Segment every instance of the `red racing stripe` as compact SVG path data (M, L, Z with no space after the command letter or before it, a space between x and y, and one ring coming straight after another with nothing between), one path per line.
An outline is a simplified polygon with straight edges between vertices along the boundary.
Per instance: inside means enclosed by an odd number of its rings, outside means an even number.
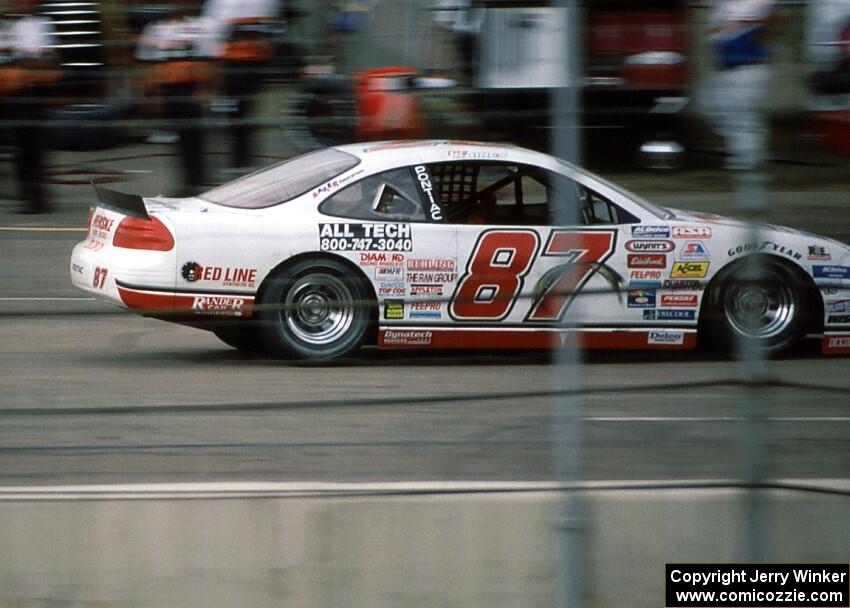
M378 347L385 348L484 349L548 349L565 345L575 345L578 339L582 348L594 350L689 350L695 348L697 343L696 333L678 330L636 331L622 331L612 330L608 332L590 331L568 332L526 330L508 331L493 329L466 329L454 330L435 328L416 328L404 329L382 328L379 333ZM681 333L681 343L650 343L650 337L653 333L676 334Z

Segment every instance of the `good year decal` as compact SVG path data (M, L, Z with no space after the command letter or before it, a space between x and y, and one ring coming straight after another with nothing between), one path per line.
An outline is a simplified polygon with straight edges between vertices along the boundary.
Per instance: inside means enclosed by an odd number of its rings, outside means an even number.
M616 241L616 230L553 230L540 254L540 238L537 232L530 230L495 230L486 230L480 235L452 298L449 313L455 320L502 320L509 314L522 291L524 280L538 260L545 257L559 258L559 264L545 273L536 287L525 320L532 322L555 322L561 319L578 293L594 273L600 270L614 252Z

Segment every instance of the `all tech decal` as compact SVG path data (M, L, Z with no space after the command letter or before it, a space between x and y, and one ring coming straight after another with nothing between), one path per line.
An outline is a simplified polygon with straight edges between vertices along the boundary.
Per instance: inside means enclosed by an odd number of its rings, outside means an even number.
M410 224L402 223L319 223L319 242L321 251L351 251L408 252L413 250L412 228Z
M678 261L680 262L675 262L672 268L670 277L674 279L694 279L703 278L706 276L709 266L709 262L692 262Z

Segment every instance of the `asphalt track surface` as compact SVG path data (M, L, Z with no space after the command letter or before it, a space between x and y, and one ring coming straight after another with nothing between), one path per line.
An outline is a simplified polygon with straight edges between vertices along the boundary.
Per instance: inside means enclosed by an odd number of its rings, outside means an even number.
M83 237L80 231L25 230L0 230L0 283L0 485L251 480L303 481L494 480L553 480L553 410L564 400L546 395L562 372L545 353L399 353L370 351L332 366L299 365L237 353L209 333L121 313L72 289L66 272L71 246ZM734 383L742 376L738 363L702 354L592 354L580 370L577 386L586 392L568 402L580 409L585 442L584 476L591 480L697 480L741 477L749 392ZM846 479L850 462L850 359L826 359L805 352L768 364L767 378L786 385L759 390L755 395L763 418L762 435L771 478Z

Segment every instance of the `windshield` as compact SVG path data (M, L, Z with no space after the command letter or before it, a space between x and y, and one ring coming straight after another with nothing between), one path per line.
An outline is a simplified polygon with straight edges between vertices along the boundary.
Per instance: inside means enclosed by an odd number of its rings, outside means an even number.
M629 200L643 209L661 219L671 219L676 216L670 211L650 202L639 195L605 179L595 174L591 174L594 180ZM557 161L562 165L574 171L580 171L576 166L558 157Z
M347 153L334 149L325 149L300 156L269 167L208 191L198 196L203 200L224 206L249 209L265 208L289 201L336 177L360 163L359 159Z

